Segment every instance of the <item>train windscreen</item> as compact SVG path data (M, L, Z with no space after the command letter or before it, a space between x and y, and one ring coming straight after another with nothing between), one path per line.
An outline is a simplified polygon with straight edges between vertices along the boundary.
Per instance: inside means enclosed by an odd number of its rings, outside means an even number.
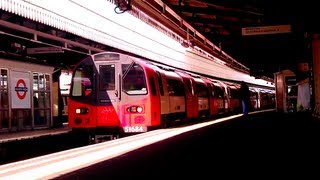
M125 91L127 94L132 95L147 94L147 89L146 80L143 68L139 65L138 64L134 64L131 66L126 67L128 66L123 65L122 69L123 69L125 75L123 77L123 87L122 85L123 91Z
M89 96L91 93L93 89L93 67L94 66L90 65L81 64L75 69L74 76L72 79L72 91L71 95L74 97Z
M100 80L99 79L100 88L98 88L102 91L109 90L115 90L115 65L113 64L109 65L100 65L99 68L100 76L99 74Z

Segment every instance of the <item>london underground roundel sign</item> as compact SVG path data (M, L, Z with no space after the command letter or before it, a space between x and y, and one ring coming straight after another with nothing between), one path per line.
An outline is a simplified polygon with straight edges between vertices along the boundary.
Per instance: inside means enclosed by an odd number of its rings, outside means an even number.
M16 84L15 89L17 96L19 99L23 100L26 96L28 89L24 80L23 79L19 79Z

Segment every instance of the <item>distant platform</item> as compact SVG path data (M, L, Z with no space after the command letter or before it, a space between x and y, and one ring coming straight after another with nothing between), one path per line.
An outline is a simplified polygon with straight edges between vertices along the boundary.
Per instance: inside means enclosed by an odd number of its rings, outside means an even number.
M72 129L68 128L68 124L66 123L65 122L61 128L56 128L33 130L24 131L18 132L12 132L0 134L0 143L4 143L16 141L21 140L31 139L40 137L44 136L48 136L61 134L70 132L71 130Z

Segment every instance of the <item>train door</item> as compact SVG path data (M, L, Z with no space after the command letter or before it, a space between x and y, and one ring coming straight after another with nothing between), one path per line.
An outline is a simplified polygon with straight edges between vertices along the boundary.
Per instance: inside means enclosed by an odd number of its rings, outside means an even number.
M256 91L256 89L252 87L249 88L250 92L250 98L251 106L251 110L254 111L258 109L258 91Z
M225 112L224 103L224 92L223 87L220 86L217 82L213 82L214 99L214 106L216 110L217 108L217 114L223 114Z
M214 86L212 82L208 79L204 77L200 78L204 81L207 87L208 93L208 98L209 114L210 116L213 115L217 114L217 109L214 105L215 101L214 103Z
M166 119L166 115L170 112L170 108L168 104L169 102L169 98L167 89L167 85L166 81L165 74L158 71L156 71L159 86L160 102L160 109L161 119L164 120Z
M232 83L226 83L228 87L227 86L228 92L228 97L230 100L230 109L231 113L237 113L241 112L241 108L240 103L241 105L239 98L239 91L240 85L230 84Z
M197 96L195 91L196 87L194 78L190 75L189 74L177 71L177 74L179 74L183 80L184 85L185 89L186 101L186 113L187 119L197 118L198 116L198 96Z
M200 78L194 78L196 82L196 93L198 97L198 104L199 112L198 110L199 117L208 117L210 113L209 110L209 91L207 86L205 82Z
M220 87L219 91L222 90L221 94L222 92L223 94L223 101L224 113L228 113L230 110L230 100L228 96L227 85L224 83L220 81L216 80L213 82L215 86Z
M120 88L121 80L121 63L116 63L109 62L106 64L97 64L98 72L98 79L97 88L98 86L97 101L98 106L97 109L97 126L119 126L121 123L119 117L121 117L120 111L121 91L121 86Z

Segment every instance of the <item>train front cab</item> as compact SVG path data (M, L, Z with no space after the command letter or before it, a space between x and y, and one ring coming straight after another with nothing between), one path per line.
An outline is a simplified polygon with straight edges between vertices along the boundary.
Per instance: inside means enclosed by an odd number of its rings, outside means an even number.
M74 70L72 81L71 92L69 100L69 126L74 131L87 131L89 135L110 134L129 133L146 132L150 126L160 126L160 99L157 93L158 88L156 81L156 75L154 71L146 66L144 62L135 58L122 54L114 53L100 53L93 56L89 56L78 64Z

